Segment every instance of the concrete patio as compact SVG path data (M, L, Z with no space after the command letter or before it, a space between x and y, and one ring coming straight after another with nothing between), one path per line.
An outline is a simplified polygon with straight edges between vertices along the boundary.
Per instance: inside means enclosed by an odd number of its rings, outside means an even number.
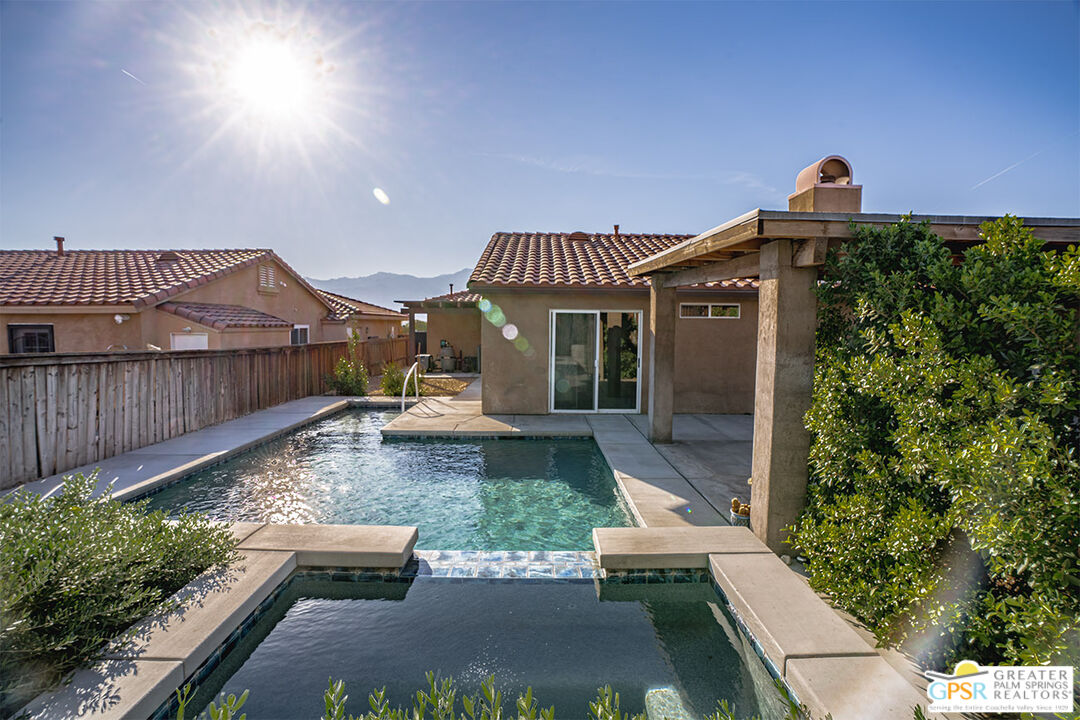
M481 380L477 380L455 398L426 398L382 428L383 437L591 437L597 442L638 522L647 527L728 524L726 519L732 496L748 502L752 451L753 417L748 415L716 415L698 414L674 416L673 443L654 445L648 441L648 418L643 415L602 414L484 415L481 408Z
M175 481L206 467L222 462L244 451L310 423L339 412L350 406L378 407L388 409L400 407L400 400L388 398L312 396L288 402L235 419L62 472L15 488L47 496L62 487L64 477L78 473L88 474L99 469L97 489L101 493L109 483L113 483L113 497L123 500L137 497L155 488Z

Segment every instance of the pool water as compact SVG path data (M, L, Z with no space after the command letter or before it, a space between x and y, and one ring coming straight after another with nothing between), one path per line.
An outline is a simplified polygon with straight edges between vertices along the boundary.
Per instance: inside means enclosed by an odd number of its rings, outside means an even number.
M346 682L347 713L366 713L368 692L385 686L391 707L410 706L416 690L426 689L425 671L454 679L460 695L474 695L484 679L493 674L510 711L518 695L531 685L541 708L555 706L557 718L585 717L599 687L609 684L619 693L623 711L663 710L670 718L701 718L715 711L717 699L727 699L738 717L780 717L781 700L763 666L748 647L710 585L703 583L641 585L467 580L419 577L410 583L337 582L296 577L249 633L203 682L189 707L201 708L221 693L251 692L243 711L254 719L315 717L322 711L322 697L329 677Z
M414 525L419 527L418 548L474 550L591 550L591 528L633 526L612 474L595 442L590 439L407 440L381 438L380 429L398 413L352 409L308 426L219 465L206 469L149 497L151 508L169 511L198 510L218 520L293 523Z

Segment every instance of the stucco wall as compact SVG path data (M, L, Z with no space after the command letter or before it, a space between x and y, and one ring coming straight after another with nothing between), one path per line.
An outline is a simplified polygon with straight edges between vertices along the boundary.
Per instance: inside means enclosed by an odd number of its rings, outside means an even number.
M359 332L363 340L372 337L382 338L399 337L408 332L402 329L400 319L388 319L359 317L348 321L348 326L356 332ZM339 332L335 331L335 340L340 333L340 339L348 339L344 329Z
M330 311L327 307L277 263L272 263L275 267L278 289L276 293L260 292L258 281L258 264L251 265L215 281L169 299L177 303L188 302L213 303L239 305L256 309L295 324L306 324L310 326L309 337L311 342L342 339L330 331L325 332L321 320Z
M171 349L171 333L183 333L185 327L191 327L193 333L207 333L208 349L227 349L245 347L264 347L286 345L290 344L290 330L282 328L262 328L217 330L175 315L154 309L146 311L145 316L156 316L152 323L148 321L148 341L165 350Z
M676 354L674 388L674 413L752 413L754 408L754 388L756 369L756 352L758 307L756 294L677 294L678 303L696 302L705 303L739 303L740 318L691 319L679 318L676 322Z
M110 345L116 345L114 349L145 350L143 327L145 313L120 312L131 317L118 326L113 319L118 311L112 310L107 312L93 313L0 313L0 352L9 353L7 324L51 324L54 328L54 343L56 352L93 352L106 351Z
M501 309L505 317L528 342L532 353L523 352L503 336L502 330L487 320L481 320L483 388L483 409L485 413L514 414L546 414L549 410L549 310L611 310L642 311L640 350L642 354L642 412L646 411L650 360L648 350L648 293L640 291L542 293L485 291L484 296ZM741 293L699 292L678 294L678 302L732 302L741 304L740 319L676 320L675 412L752 413L756 357L757 295Z
M446 340L453 348L456 355L459 351L464 357L476 356L478 348L481 344L481 316L477 308L445 308L427 310L427 332L428 352L433 355L438 355L441 340Z

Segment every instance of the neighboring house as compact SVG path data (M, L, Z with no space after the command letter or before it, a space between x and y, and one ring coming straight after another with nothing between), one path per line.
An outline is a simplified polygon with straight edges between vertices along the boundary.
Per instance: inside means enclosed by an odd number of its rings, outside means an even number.
M90 352L116 350L228 348L283 345L345 339L350 316L339 303L330 303L270 249L188 250L64 250L62 238L57 238L57 250L0 250L0 353L49 352Z
M479 293L466 290L446 294L421 300L397 301L405 306L410 322L410 331L414 332L415 314L427 314L425 339L428 353L437 358L446 353L462 361L460 369L474 371L479 369L481 352L481 314L477 306L482 298Z
M646 412L648 399L650 298L649 279L628 276L628 265L692 240L692 235L619 234L617 225L613 234L561 233L494 233L470 279L469 290L482 296L477 307L485 319L482 323L483 412L507 414L542 414L552 412ZM678 290L674 408L678 412L747 413L753 412L758 308L756 279L737 279ZM433 337L429 315L429 338Z
M336 316L345 318L345 329L346 335L341 338L327 338L331 339L341 339L353 335L359 335L363 340L380 338L379 339L399 337L403 333L402 323L406 321L408 316L397 311L361 301L317 288L316 293L331 306Z

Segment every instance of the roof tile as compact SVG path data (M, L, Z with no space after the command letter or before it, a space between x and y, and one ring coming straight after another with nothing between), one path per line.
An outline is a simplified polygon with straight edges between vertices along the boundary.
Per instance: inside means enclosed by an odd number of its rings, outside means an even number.
M343 320L354 314L360 314L377 316L396 319L406 319L406 315L397 311L316 288L316 293L322 297L333 309L329 319Z
M0 250L0 305L57 305L146 304L162 300L184 290L204 284L217 274L224 274L259 261L272 254L268 249L228 249L224 250L177 250L178 259L169 261L158 261L161 250L68 250L61 256L54 250Z
M178 303L167 302L157 305L157 309L185 318L216 329L269 327L292 328L292 323L272 315L250 308L235 305L200 303Z
M645 234L591 234L582 239L571 239L571 233L530 233L500 232L493 235L469 279L469 288L502 287L590 287L645 288L649 286L648 278L631 276L626 271L629 265L690 239L695 235ZM703 287L729 289L757 289L758 281L750 277L708 284Z

